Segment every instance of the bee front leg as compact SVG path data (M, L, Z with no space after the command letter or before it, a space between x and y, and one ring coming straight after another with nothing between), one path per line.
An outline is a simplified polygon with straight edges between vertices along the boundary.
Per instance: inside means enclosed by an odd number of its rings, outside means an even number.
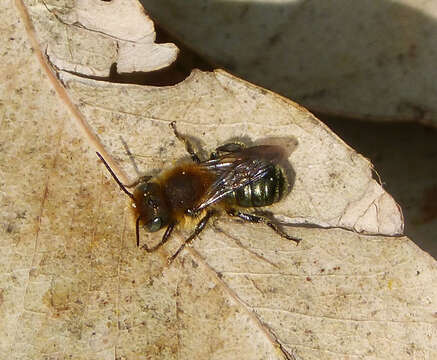
M146 250L146 252L150 253L155 251L163 245L169 240L170 236L171 235L176 224L172 223L167 228L160 242L156 245L150 248L145 244L141 247L142 249ZM138 224L136 228L137 230L137 246L139 246L139 229Z
M191 143L187 138L179 133L176 127L176 121L171 121L170 126L173 130L174 134L178 140L184 143L186 150L190 155L193 161L200 164L200 160L198 156L195 152Z
M270 219L260 216L252 214L243 213L234 209L228 209L227 212L228 216L238 217L243 220L248 222L255 223L264 223L272 229L279 235L282 237L295 242L297 245L302 239L293 237L285 233L277 224L273 223Z
M200 234L207 224L210 218L215 214L215 210L211 210L207 212L207 213L199 222L196 226L195 230L194 231L184 242L174 254L169 258L168 263L171 264L181 251L188 245Z

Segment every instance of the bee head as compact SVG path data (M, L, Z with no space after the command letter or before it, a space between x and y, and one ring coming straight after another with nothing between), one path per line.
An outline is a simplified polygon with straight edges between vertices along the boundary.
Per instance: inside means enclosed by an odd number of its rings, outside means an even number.
M169 217L169 212L168 207L162 193L160 185L154 182L145 182L138 185L134 190L132 199L134 211L137 213L139 220L142 224L144 229L149 232L155 232L168 225Z

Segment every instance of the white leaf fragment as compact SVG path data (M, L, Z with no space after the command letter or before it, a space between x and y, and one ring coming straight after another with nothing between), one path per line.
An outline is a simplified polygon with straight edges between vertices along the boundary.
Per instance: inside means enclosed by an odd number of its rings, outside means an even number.
M346 208L344 213L338 221L339 227L351 228L358 232L364 232L378 234L402 234L404 229L402 213L400 206L395 202L391 196L384 191L380 184L372 179L369 184L362 197L356 201L349 204Z
M88 76L108 77L112 64L117 64L117 73L146 72L161 69L168 66L176 59L178 51L177 47L171 43L159 44L155 43L156 35L153 22L145 15L144 10L138 2L129 0L97 1L78 0L72 7L65 7L56 2L47 1L45 6L35 6L32 10L35 17L42 19L49 20L50 31L39 31L42 43L46 43L46 52L51 62L59 69L73 72Z

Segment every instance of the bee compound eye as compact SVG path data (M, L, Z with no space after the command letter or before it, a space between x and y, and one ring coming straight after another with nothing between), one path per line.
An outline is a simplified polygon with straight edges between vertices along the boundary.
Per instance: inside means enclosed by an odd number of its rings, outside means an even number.
M150 232L154 232L159 230L162 226L162 219L159 217L154 217L150 222L146 224L147 230Z

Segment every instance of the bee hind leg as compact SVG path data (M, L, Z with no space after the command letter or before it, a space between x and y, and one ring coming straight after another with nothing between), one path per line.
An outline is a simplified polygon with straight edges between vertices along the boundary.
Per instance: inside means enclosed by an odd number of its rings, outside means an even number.
M228 215L234 217L238 217L243 220L252 223L264 223L272 229L279 235L285 239L293 241L297 244L302 240L299 238L293 237L284 232L280 227L269 219L265 217L247 213L243 213L234 209L228 209L227 212Z
M196 226L195 230L194 231L184 242L174 254L169 258L168 263L171 264L182 250L194 240L203 230L207 224L210 218L215 214L215 210L211 210L206 213L206 214L199 222Z
M198 155L196 154L192 145L188 138L179 133L179 132L176 127L176 121L172 121L169 125L172 129L176 138L184 144L186 150L189 154L194 162L199 163L201 162Z

